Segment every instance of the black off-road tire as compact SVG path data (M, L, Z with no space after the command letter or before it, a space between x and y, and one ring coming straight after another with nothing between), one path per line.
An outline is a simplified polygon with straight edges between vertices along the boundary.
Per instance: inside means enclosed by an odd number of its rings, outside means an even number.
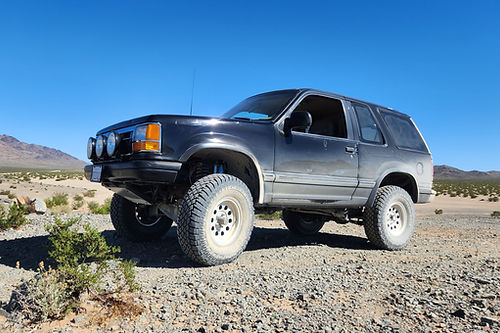
M389 250L399 250L405 248L411 240L415 227L415 213L414 204L409 194L403 189L397 186L383 186L378 189L373 207L366 207L364 214L364 227L365 233L370 242L379 248Z
M116 194L114 194L111 202L110 213L112 223L119 236L121 236L133 242L150 241L160 239L170 228L173 222L171 219L164 215L150 217L140 213L141 211L141 207L122 197Z
M325 223L325 219L319 216L314 215L295 212L288 210L283 210L282 218L289 231L297 235L304 235L306 236L313 235L319 232Z
M178 241L184 253L194 261L206 266L228 263L234 261L246 247L250 238L253 229L254 215L252 196L247 186L239 178L225 174L213 174L201 178L192 185L184 196L180 209L177 223Z

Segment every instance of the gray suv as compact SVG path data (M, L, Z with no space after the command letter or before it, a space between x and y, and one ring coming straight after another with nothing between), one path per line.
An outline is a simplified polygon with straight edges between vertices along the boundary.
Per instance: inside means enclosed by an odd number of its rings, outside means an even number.
M405 114L371 103L331 93L309 89L292 89L265 93L248 98L217 118L174 115L151 115L122 122L103 129L88 141L87 152L92 164L85 167L86 179L97 182L115 192L111 206L111 220L118 234L134 241L147 241L161 238L176 221L179 245L192 260L205 265L215 265L234 261L246 247L252 232L255 212L282 210L284 223L293 234L312 235L318 232L327 220L342 223L352 222L363 225L368 239L377 248L392 250L402 249L409 243L415 228L414 203L424 203L432 200L432 157L426 144L411 118Z

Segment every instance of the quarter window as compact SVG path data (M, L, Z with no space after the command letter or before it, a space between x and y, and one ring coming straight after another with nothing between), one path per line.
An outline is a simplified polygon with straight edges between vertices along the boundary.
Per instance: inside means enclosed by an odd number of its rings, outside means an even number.
M383 139L382 135L370 110L367 106L359 104L351 103L356 112L357 117L362 140L370 143L383 144Z
M401 148L405 148L425 152L427 152L427 148L420 134L416 128L412 120L409 118L386 112L382 112L383 117L388 126L397 146Z

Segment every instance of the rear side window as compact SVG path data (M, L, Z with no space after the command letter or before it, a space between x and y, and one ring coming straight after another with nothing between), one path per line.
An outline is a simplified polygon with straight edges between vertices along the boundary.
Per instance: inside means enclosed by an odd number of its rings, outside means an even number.
M361 139L366 142L378 144L382 144L384 143L382 135L371 112L367 106L359 104L352 103L357 115L359 126L361 134Z
M386 112L381 112L384 120L388 126L397 146L403 148L415 150L425 152L427 152L427 148L420 134L414 124L411 118L405 117L390 113Z

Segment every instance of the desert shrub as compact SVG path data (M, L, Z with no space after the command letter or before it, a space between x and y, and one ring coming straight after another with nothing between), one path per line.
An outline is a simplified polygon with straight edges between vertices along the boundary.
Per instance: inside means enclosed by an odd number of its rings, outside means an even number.
M46 229L49 234L50 249L49 254L50 258L57 264L57 268L68 283L68 288L72 295L78 295L84 291L98 290L104 272L108 267L108 260L115 260L114 253L119 252L119 248L108 246L105 240L97 229L91 227L88 224L84 226L84 232L80 234L76 228L71 228L79 219L76 218L65 221L56 218L54 224L47 225Z
M17 187L13 185L10 185L9 188L14 189L18 188Z
M499 198L495 196L493 197L488 198L488 201L491 202L498 202L499 200Z
M456 197L457 195L457 193L455 192L451 192L450 195L450 197Z
M7 214L1 204L0 219L0 230L5 230L11 228L15 229L19 227L27 222L25 216L27 212L26 208L17 204L16 202L9 206L9 210Z
M274 211L276 212L269 213L265 213L257 214L257 216L259 219L266 220L274 220L281 219L282 217L282 211Z
M88 205L89 210L94 214L109 214L110 210L111 200L111 198L109 198L105 200L105 202L101 205L100 205L96 202L89 202Z
M68 205L68 194L64 193L55 193L51 198L45 199L45 202L48 208L52 208L56 206L59 206Z
M500 211L493 211L491 214L492 217L500 217Z
M62 319L71 308L72 303L65 283L61 281L59 272L50 268L45 270L43 262L40 262L37 274L32 278L23 283L14 290L10 303L16 304L27 319L33 322L40 321L44 321L48 319Z
M6 196L10 199L15 199L16 197L17 196L13 193L10 193Z
M83 226L83 233L79 233L75 225L79 221L78 217L64 221L55 217L53 224L49 224L44 227L49 234L49 256L56 268L45 270L43 261L41 264L37 274L31 279L18 286L14 291L8 306L11 310L21 310L25 317L33 321L42 321L48 319L58 319L64 317L66 313L78 307L83 293L88 292L94 293L97 298L105 300L124 290L133 291L139 290L139 286L135 280L135 264L129 261L117 259L114 255L121 250L117 247L109 246L99 231L87 224ZM104 284L104 277L110 275L115 284L103 293L101 288ZM133 307L139 308L133 304L129 304Z
M84 201L82 200L77 200L79 201L74 201L72 204L72 206L73 210L77 210L82 207L83 207L84 203Z
M1 190L0 193L0 195L6 195L10 194L10 191L8 190Z
M83 196L86 197L95 197L96 190L87 190L83 192Z
M84 203L84 201L83 196L79 195L75 195L73 198L72 208L75 210L79 209L79 208L83 207Z
M440 215L443 214L443 210L441 209L435 209L435 211L434 211L436 215Z

